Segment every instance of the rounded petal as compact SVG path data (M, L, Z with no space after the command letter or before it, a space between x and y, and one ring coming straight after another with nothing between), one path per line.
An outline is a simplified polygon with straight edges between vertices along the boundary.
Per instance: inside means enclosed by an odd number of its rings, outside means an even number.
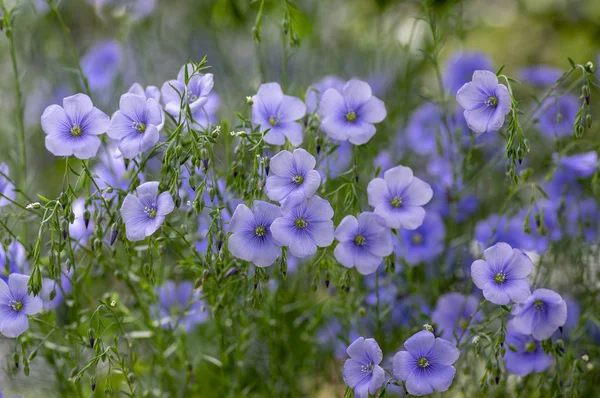
M426 378L416 372L411 373L406 381L406 388L409 394L417 396L421 396L430 394L434 391L429 381L429 378Z
M153 98L149 98L146 103L147 123L152 125L159 126L163 121L163 112L161 107L157 100Z
M485 103L489 96L482 92L474 83L470 82L465 84L457 91L456 99L459 104L463 109L467 110L471 110L476 108L480 106Z
M299 149L294 150L293 154L292 154L295 167L299 171L305 171L314 169L316 165L316 161L315 157L305 150L301 148L297 148Z
M254 264L259 267L265 267L269 266L275 262L279 258L281 254L281 247L275 244L274 242L266 241L261 244L258 251L257 249L251 259Z
M460 352L456 346L450 342L441 338L436 338L431 351L432 354L431 361L436 364L447 365L452 365L459 358Z
M499 285L492 281L491 282L487 282L483 289L483 294L486 299L491 302L498 305L506 305L510 303L510 298L502 286Z
M254 98L259 100L265 107L270 108L274 108L280 105L283 99L283 93L279 83L274 82L262 84L259 88L257 94Z
M306 105L298 98L286 95L284 95L280 105L280 121L295 121L305 116L306 112Z
M434 344L435 340L435 336L430 332L426 330L423 330L418 332L409 338L404 344L407 351L412 355L416 357L420 357L424 356L430 351Z
M374 364L380 364L383 358L383 353L375 339L371 338L366 339L364 344L367 355Z
M38 313L43 310L44 304L42 298L38 296L28 295L23 304L23 312L27 315L33 315Z
M29 276L15 273L11 273L8 278L8 285L10 292L13 297L26 297L28 294L28 286Z
M492 273L490 270L489 265L486 261L482 260L477 260L472 263L471 268L471 276L475 285L480 289L483 289L486 284L490 282L493 277Z
M316 253L317 247L311 235L304 233L296 233L289 243L289 249L292 254L296 257L301 258L306 258L311 256Z
M296 122L280 122L278 125L281 129L282 132L289 141L295 148L301 145L303 141L303 129L301 124Z
M282 177L278 175L273 175L267 178L265 188L265 192L269 198L274 201L281 202L299 187L293 182L291 178Z
M343 242L349 242L353 240L356 236L358 229L358 220L353 216L349 215L344 217L338 226L335 231L335 237L338 241Z
M138 196L140 197L148 195L154 197L158 197L159 187L159 182L157 181L151 181L144 183L137 187L136 191Z
M403 166L399 165L388 170L384 174L384 179L387 184L392 190L396 190L400 191L409 185L413 179L413 174L412 170L408 167Z
M368 83L357 79L352 79L347 82L343 89L343 93L344 99L347 105L351 109L356 109L370 99L372 95L372 90Z
M493 270L501 270L506 263L511 260L511 258L513 255L513 250L509 244L502 242L500 242L488 248L484 252L484 257Z
M25 332L29 327L29 323L27 315L23 313L8 312L3 314L0 325L0 333L7 337L11 338L15 338L19 336Z
M415 367L417 360L407 351L400 351L395 354L393 361L393 375L402 381L406 381L412 372Z
M347 268L351 268L355 266L354 247L354 243L342 242L337 245L334 250L334 256L338 262Z
M355 145L361 145L366 143L373 137L376 132L376 128L373 124L365 122L355 122L351 123L346 123L345 128L345 133L347 136L349 142Z
M324 92L319 105L319 111L321 115L325 118L345 113L345 103L343 98L340 92L333 88L329 88Z
M284 217L279 217L274 220L270 227L271 232L273 237L276 242L282 246L288 246L295 237L294 232L295 227L292 220L290 220Z
M157 202L157 216L166 216L174 210L174 201L172 195L168 192L164 192L158 195Z
M234 257L247 261L252 261L255 256L255 249L252 244L249 244L249 240L247 235L243 232L239 232L233 234L229 236L228 241L228 248L230 252Z
M370 123L378 123L384 120L386 116L386 109L383 101L376 97L372 96L362 105L360 112L360 117L366 121Z
M165 105L170 104L176 105L177 113L178 116L182 97L185 91L185 85L181 82L177 80L171 80L164 83L161 88L161 94L162 100Z
M365 363L369 362L369 359L366 353L367 352L367 348L365 344L365 340L364 337L359 337L347 347L346 352L351 358L357 361Z
M294 166L294 157L292 153L286 150L281 151L271 158L270 163L271 174L283 176L288 175Z
M306 201L307 211L310 215L310 218L316 221L320 221L331 220L334 214L334 210L333 209L328 201L318 196L314 196ZM333 229L332 234L333 236Z
M488 130L488 125L495 109L490 107L483 105L482 106L469 110L464 110L464 116L467 123L468 127L476 133L482 133L493 130Z
M310 170L307 174L303 183L302 186L303 191L306 198L309 198L313 196L319 187L321 181L321 177L318 171L314 170Z
M265 134L263 138L266 143L272 145L284 145L285 143L285 139L286 137L281 129L275 128L270 128L270 130Z
M452 366L446 366L442 365L442 366L437 367L430 373L429 378L430 383L434 390L439 392L443 392L448 390L452 383L456 372L456 369Z
M407 205L420 206L427 204L432 199L433 195L433 191L430 185L417 177L413 177L412 180L406 188L402 196L403 203Z
M331 138L337 140L342 141L346 141L348 138L347 132L345 128L346 124L336 115L332 115L324 117L321 123L320 128L323 132Z
M508 281L504 285L504 289L506 293L510 298L510 299L516 303L520 303L525 302L530 295L531 295L530 286L526 279L517 279Z
M231 219L229 223L229 231L235 233L239 233L245 231L252 230L254 227L254 215L252 211L244 204L238 204Z
M126 223L133 218L144 214L138 199L137 197L129 193L124 200L120 210L122 219Z
M101 144L101 142L99 138L95 136L83 136L73 143L73 155L79 159L88 159L93 157L96 155Z
M41 117L41 124L43 131L47 134L57 135L61 135L70 131L71 127L69 121L65 112L63 108L57 105L52 105L47 107Z
M407 205L391 211L383 206L379 206L375 208L375 213L380 215L385 218L389 228L403 228L409 230L413 230L422 225L426 214L426 212L421 206L409 206Z
M373 207L377 207L377 206L385 201L389 195L389 191L388 186L385 180L381 178L376 178L369 182L367 189L368 199L368 204Z
M334 225L332 220L328 220L315 223L313 223L313 227L311 228L312 236L314 242L317 246L321 247L325 247L329 246L333 243L334 237Z
M107 130L107 134L110 138L115 139L120 139L137 132L133 128L133 124L134 122L131 118L120 111L116 111L112 118L110 122L109 128Z
M374 367L370 382L369 383L369 391L371 394L375 394L380 387L384 384L385 380L385 373L383 368L377 365Z
M84 94L75 94L75 95L67 97L63 99L63 107L66 114L73 123L80 125L87 115L91 112L94 107L90 97Z
M520 250L516 249L512 249L512 256L507 264L506 263L505 270L506 274L511 278L524 278L530 274L533 268L533 264L530 258L524 253Z
M473 74L472 80L474 84L475 84L487 93L494 93L498 85L498 78L495 73L485 70L476 70Z
M355 388L363 383L368 381L369 377L369 374L362 371L362 367L366 363L355 359L351 358L345 361L343 372L344 382L352 388Z

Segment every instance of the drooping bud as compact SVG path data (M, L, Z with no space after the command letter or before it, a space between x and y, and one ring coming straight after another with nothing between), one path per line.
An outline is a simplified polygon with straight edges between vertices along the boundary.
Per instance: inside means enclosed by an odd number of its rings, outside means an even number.
M119 233L118 226L115 222L115 224L113 224L110 237L110 245L112 246L115 242Z
M94 348L95 340L95 332L93 328L89 328L91 329L88 329L88 336L91 349L92 348Z
M235 275L238 274L239 271L238 270L236 267L232 267L224 274L225 278L227 278Z
M88 228L90 219L91 217L90 211L87 208L84 212L84 224L86 229Z

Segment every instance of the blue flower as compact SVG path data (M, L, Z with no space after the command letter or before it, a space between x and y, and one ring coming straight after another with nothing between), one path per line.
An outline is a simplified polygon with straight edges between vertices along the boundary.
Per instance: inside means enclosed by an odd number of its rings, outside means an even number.
M437 326L436 334L439 330L443 339L455 341L459 338L468 325L468 320L476 311L479 301L474 295L466 296L459 293L448 293L439 297L431 317L432 320ZM474 315L470 325L481 322L483 318L481 311ZM464 336L468 337L468 332L464 332Z
M470 129L477 133L494 132L500 129L504 122L505 117L509 112L511 108L511 102L510 95L506 86L498 83L498 78L494 73L483 70L474 71L472 82L466 83L458 92L456 98L458 103L465 109L464 114L465 119Z
M375 178L369 183L367 188L369 205L375 208L374 212L385 218L388 228L396 228L415 229L422 224L425 215L425 211L422 207L430 201L433 195L433 192L429 184L414 176L410 168L402 166L398 166L387 170L384 174L384 178Z
M555 162L561 166L565 170L573 174L574 176L582 178L587 178L594 174L599 169L598 156L594 150L589 152L576 154L575 155L558 157L555 153Z
M404 258L408 265L414 266L424 262L431 262L440 256L444 250L444 243L446 232L444 223L440 216L434 212L427 212L422 224L414 230L400 229L400 239L396 250L398 258Z
M523 82L539 88L545 88L554 85L558 79L562 76L563 72L557 68L545 65L537 65L539 66L534 66L523 68L519 71L520 80Z
M229 224L229 231L233 233L228 240L228 247L233 256L251 262L260 267L265 267L271 265L281 254L281 247L273 238L271 230L271 225L276 218L281 216L281 210L278 206L262 201L254 201L251 211L246 205L242 204L238 205Z
M57 308L64 302L65 296L69 294L72 290L71 273L62 273L60 280L58 282L49 278L44 278L42 282L42 290L39 296L43 299L44 310L51 310ZM55 295L53 299L50 298L53 291Z
M536 126L541 134L549 138L561 138L572 134L576 116L580 108L580 103L575 95L569 94L559 98L551 97L545 100L538 111L534 114L534 118L540 119Z
M132 241L140 241L156 232L160 226L164 223L166 216L174 210L174 202L170 192L164 192L159 195L159 182L147 182L137 187L137 196L130 194L124 199L121 209L121 215L125 223L127 238Z
M372 138L376 131L374 123L380 123L386 116L386 109L384 103L379 99L372 95L372 91L368 83L352 78L343 88L340 92L333 88L328 89L324 94L320 104L321 124L321 130L334 140L347 141L355 145L365 144Z
M164 83L161 89L162 99L165 106L164 110L177 119L180 115L182 106L182 100L188 104L193 118L196 121L204 118L204 107L208 101L208 97L214 86L213 74L209 73L205 74L199 73L194 73L194 68L192 64L186 64L180 69L176 80L170 80ZM185 77L186 67L189 80L186 87ZM184 113L186 108L184 107Z
M444 88L454 95L464 84L469 82L474 72L480 70L492 70L493 68L492 62L487 54L478 52L460 52L452 55L446 64L443 79Z
M518 249L514 249L504 242L500 242L490 247L484 251L484 260L477 260L472 263L471 270L471 274L473 281L478 288L482 289L484 297L489 301L495 304L502 305L507 305L511 300L517 303L523 302L528 298L531 293L529 284L526 277L532 272L533 264L527 255Z
M518 333L515 329L512 321L508 323L508 328L504 344L508 347L503 358L506 363L506 368L509 372L519 376L525 376L531 373L537 373L545 371L553 364L554 360L552 354L546 354L540 345L540 342L531 336L524 334Z
M355 398L368 398L370 394L375 394L385 381L385 373L380 364L383 358L382 352L376 341L371 338L366 339L362 337L358 337L347 349L347 354L351 357L345 361L343 372L344 381L349 387L354 389Z
M600 213L596 201L591 198L586 198L578 202L572 204L567 208L566 221L566 230L569 236L576 238L577 237L583 236L588 243L596 242L600 233L600 224L596 221L600 219Z
M308 199L302 199L298 196L288 198L282 206L282 217L275 219L271 225L271 230L273 237L278 244L289 247L290 253L299 258L309 257L315 253L318 247L325 247L332 244L334 237L334 225L332 219L334 212L328 201L323 199L318 196L314 196Z
M385 220L379 215L369 212L364 212L358 215L358 219L353 216L345 216L335 231L335 237L339 242L334 251L335 258L344 266L348 268L355 267L361 274L366 275L375 272L385 257L391 254L393 250L391 231L387 228Z
M121 96L120 101L120 109L113 116L109 127L107 131L108 136L113 139L119 140L118 147L124 157L131 158L153 147L159 141L159 132L158 127L163 121L162 109L157 101L152 98L148 99L144 96L127 93Z
M296 147L302 144L303 138L302 125L296 121L304 117L306 113L306 105L298 98L283 94L281 87L278 83L267 83L261 85L258 90L257 94L252 97L252 122L260 127L261 132L268 131L264 136L264 141L269 144L274 145L284 145L286 137L292 145Z
M325 76L318 82L309 87L308 91L306 95L305 101L307 108L307 113L312 114L316 110L317 110L322 99L323 95L327 90L327 89L332 88L338 91L342 91L345 84L344 80L336 76Z
M99 161L92 171L97 175L96 182L101 190L105 189L109 187L122 190L127 191L131 181L131 177L135 174L140 181L144 182L145 178L142 172L136 172L132 166L129 170L126 167L124 159L120 151L113 145L107 145L101 151L99 157ZM103 194L106 199L113 197L116 193L109 193L103 190Z
M95 156L101 144L99 135L106 132L110 124L110 119L105 113L94 107L90 98L83 94L77 94L63 99L63 107L56 105L48 106L41 117L42 128L46 134L45 143L48 150L56 156L74 156L80 159L88 159Z
M99 43L90 48L84 56L81 61L82 70L88 81L90 89L94 91L104 89L112 85L120 70L122 58L122 50L118 42L112 40L108 40Z
M136 82L131 86L127 92L128 93L139 95L144 97L147 99L153 99L160 104L161 100L161 93L160 89L156 86L150 85L145 88L140 84ZM157 127L160 132L164 126L164 118L165 116L161 107L161 123Z
M28 286L29 276L15 273L11 273L8 278L8 285L4 280L0 279L0 333L9 338L16 338L25 332L29 327L28 315L33 315L41 311L43 307L43 303L41 298L28 293Z
M480 221L476 224L475 231L475 239L479 244L482 250L498 242L504 242L515 248L519 248L525 250L530 250L533 246L532 237L524 233L522 220L516 218L510 219L505 215L492 214L486 219Z
M5 245L0 245L0 278L6 282L8 281L8 276L13 273L28 273L28 264L26 260L26 253L25 248L18 240L13 240L5 249Z
M9 175L9 168L5 163L1 163L0 166L0 209L5 206L11 204L11 200L13 202L16 196L15 187L13 183L7 178Z
M188 281L183 281L178 285L172 281L166 281L164 285L157 289L159 300L158 304L154 308L154 314L162 328L173 330L181 326L185 332L190 332L199 324L204 323L209 317L208 311L206 310L204 301L199 299L200 293L193 288L193 283Z
M393 167L394 162L390 151L386 150L381 150L378 154L373 161L373 166L376 171L378 167L380 171L377 177L383 178L384 173L388 170Z
M432 103L425 103L417 108L411 115L404 131L405 138L407 143L413 151L420 155L430 155L438 152L438 139L441 143L441 147L445 148L449 146L448 133L444 125L441 111L438 106Z
M314 157L305 150L300 148L296 150L292 153L288 151L282 151L276 154L270 161L270 174L266 181L265 191L268 197L273 201L282 202L290 195L298 193L306 198L310 198L317 190L321 181L319 173L315 170L316 161Z
M548 289L537 289L529 296L525 302L515 305L512 309L513 320L513 325L516 332L528 335L532 334L534 338L541 341L550 338L557 329L565 324L567 317L567 307L566 303L558 293Z
M451 342L441 338L437 338L429 331L423 330L413 335L404 343L405 351L399 351L393 358L393 375L399 379L406 382L406 388L409 394L419 396L431 394L435 391L442 392L448 390L452 383L456 372L455 367L451 365L458 359L460 352Z

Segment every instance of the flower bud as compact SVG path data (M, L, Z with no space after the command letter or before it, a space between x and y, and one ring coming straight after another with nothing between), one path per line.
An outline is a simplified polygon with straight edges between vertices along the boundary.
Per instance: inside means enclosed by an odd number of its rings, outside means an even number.
M246 96L246 100L247 104L251 106L254 103L253 100L252 96Z
M432 325L428 324L424 324L423 327L423 329L433 333L434 329L433 329Z

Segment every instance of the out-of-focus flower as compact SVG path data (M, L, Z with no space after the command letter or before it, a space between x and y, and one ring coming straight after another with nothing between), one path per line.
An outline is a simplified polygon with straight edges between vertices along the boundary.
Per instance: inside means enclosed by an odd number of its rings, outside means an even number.
M427 212L422 224L414 230L400 229L400 241L398 242L396 251L399 258L405 259L406 263L411 266L417 265L424 262L431 262L441 255L444 249L444 240L446 235L446 231L444 223L440 216L434 212Z
M186 281L177 284L173 281L168 281L157 290L159 300L158 304L154 307L156 317L161 328L174 330L181 326L185 332L190 332L199 324L204 323L209 317L208 311L206 310L204 301L199 299L200 295L198 291L194 290L192 282Z
M375 394L385 381L385 373L380 364L383 358L383 353L375 340L371 338L367 339L360 337L347 348L347 354L351 357L345 361L343 372L344 381L349 387L354 389L355 398L368 398L370 394Z
M128 170L125 165L125 161L120 151L112 144L104 147L99 156L99 161L94 168L94 172L97 176L96 181L100 189L105 189L109 187L122 190L127 191L133 175L136 175L142 183L145 179L144 174L140 172L136 173L133 167ZM110 194L104 191L103 195L107 198L113 197L114 193Z
M13 240L5 249L4 245L0 245L0 278L6 282L8 281L8 276L13 273L22 274L28 273L28 264L26 260L26 255L25 248L19 241Z
M598 156L595 151L589 151L591 152L582 153L569 156L558 157L555 153L555 162L557 163L567 171L573 174L577 177L583 178L587 178L594 174L599 169Z
M588 243L596 242L600 233L600 226L598 222L600 215L596 201L590 197L574 203L567 208L566 221L566 230L570 237L576 237L583 236Z
M541 134L548 138L560 138L573 134L576 115L580 108L579 101L576 96L569 94L559 98L551 97L545 100L538 111L534 114L534 118L538 118L537 127Z
M441 333L441 338L451 341L456 341L463 333L468 326L481 322L484 316L479 312L475 313L479 303L477 298L473 295L467 296L457 293L448 293L439 297L431 317L432 321L438 326L437 332ZM469 332L464 332L464 338L468 338ZM471 323L468 322L472 315Z
M152 98L148 99L144 96L127 93L121 96L120 101L120 108L113 116L109 127L107 131L108 136L113 139L119 140L118 147L125 158L132 158L145 151L153 147L159 141L159 132L158 127L163 121L162 109L156 100Z
M341 92L333 88L327 89L322 98L319 111L322 119L321 130L333 139L344 141L348 140L351 144L358 145L365 144L372 138L376 131L374 123L380 123L386 116L386 109L384 103L372 94L370 86L365 82L352 78L343 88Z
M351 162L352 152L352 144L347 141L334 141L335 144L338 145L336 149L330 153L326 153L323 149L317 157L318 161L317 169L321 177L322 182L328 178L332 178L334 179L349 168Z
M499 242L505 242L514 248L518 248L524 250L530 250L533 246L532 237L524 233L522 220L515 218L510 219L505 215L492 214L486 219L479 221L475 228L475 239L479 244L482 250Z
M69 224L69 235L78 245L85 246L87 243L88 239L91 235L94 228L94 223L93 218L94 210L94 206L85 207L85 200L82 198L78 198L72 205L71 209L74 214L74 218L73 223Z
M258 90L257 94L252 97L252 122L260 127L261 132L268 131L264 136L264 141L269 144L274 145L284 145L286 137L292 145L296 147L301 145L303 140L302 125L296 121L304 117L306 113L306 105L298 98L286 95L284 95L279 83L267 83L261 85Z
M511 102L510 95L506 86L498 83L498 78L494 73L484 70L474 71L472 81L459 88L456 98L461 107L465 109L464 114L465 119L470 129L477 133L494 132L500 129L504 122L505 117L509 113L511 106Z
M179 118L181 112L184 105L183 111L185 112L185 104L187 103L190 109L191 114L194 120L200 120L205 117L204 112L204 107L208 100L208 96L211 92L214 86L214 79L213 74L209 73L205 74L199 73L194 73L194 68L192 64L186 64L180 69L176 80L170 80L164 83L161 89L162 100L165 106L165 111L175 118ZM186 67L189 80L186 85L185 77L186 75Z
M170 192L164 192L159 195L159 182L146 182L137 188L137 196L130 194L124 199L121 209L121 215L125 223L127 238L132 241L140 241L156 232L160 226L164 223L166 216L174 210L174 202Z
M317 196L314 196L308 199L298 197L291 197L282 204L282 217L275 219L271 225L271 232L276 242L283 246L287 246L292 254L299 258L309 257L315 253L318 247L325 247L332 244L334 237L334 225L332 219L334 212L328 201Z
M433 192L429 184L414 176L410 168L402 166L397 166L388 170L384 174L384 178L375 178L368 185L368 199L369 205L375 208L374 212L385 218L388 228L396 228L415 229L421 225L425 216L425 211L422 207L430 201L433 195Z
M317 110L322 98L324 93L330 88L334 89L341 92L345 84L344 80L336 76L326 76L316 83L309 88L306 95L305 101L307 108L308 114L312 114L315 110Z
M548 289L537 289L529 296L525 302L515 305L512 309L513 318L512 323L516 332L528 335L532 334L534 338L541 341L550 337L557 329L565 324L567 317L567 307L566 303L558 293Z
M464 84L469 82L474 72L480 70L486 70L491 71L493 67L491 60L487 54L478 52L458 52L460 53L453 54L446 64L443 79L444 88L454 95Z
M243 204L238 205L229 224L229 230L232 234L228 240L228 247L233 256L251 262L260 267L265 267L271 265L281 254L281 247L273 238L270 227L272 223L277 217L281 217L281 210L278 206L262 201L254 201L252 210Z
M42 128L46 134L45 143L48 150L56 156L74 156L80 159L88 159L95 156L101 144L99 135L106 132L110 124L110 119L105 113L94 107L90 98L83 94L77 94L63 99L63 107L56 105L50 105L44 112L41 118Z
M156 6L157 0L87 0L87 3L94 7L99 16L103 17L102 13L106 8L110 9L115 17L128 16L131 20L136 21L144 18L151 14Z
M70 277L70 274L61 274L60 282L58 282L49 278L44 278L42 284L42 290L40 293L40 297L42 298L45 311L46 310L52 310L60 306L64 302L65 296L69 294L72 290L72 285ZM51 296L54 290L54 296L52 299Z
M513 328L512 321L508 323L508 328L504 345L508 347L503 358L506 362L506 369L511 373L521 376L525 376L531 373L536 373L543 372L553 364L554 360L552 354L546 354L540 345L540 342L531 336L526 334L519 333Z
M355 267L361 274L366 275L375 272L381 263L383 258L391 254L393 250L392 237L384 219L376 213L364 212L358 215L358 219L350 215L345 217L340 223L335 232L335 237L339 242L334 251L335 258L344 266L348 268Z
M108 40L99 43L90 48L82 58L81 62L82 70L88 81L89 86L92 91L102 90L107 88L112 85L120 70L122 59L122 49L118 42L113 40Z
M406 351L399 351L393 358L393 375L399 379L406 382L406 388L409 394L419 396L431 394L435 391L442 392L448 390L452 383L456 372L455 367L451 365L458 359L460 353L456 346L443 338L436 338L430 331L422 330L409 338L404 344Z
M533 268L533 264L527 255L518 249L514 249L504 242L500 242L484 250L484 260L477 260L472 263L471 270L471 275L476 286L482 290L485 298L492 303L500 305L507 305L511 300L516 303L523 302L528 298L531 293L529 284L526 278L531 272Z
M538 66L534 66L523 68L519 71L520 80L523 82L539 88L545 88L554 85L563 73L561 69L545 65L540 65Z
M43 307L43 303L41 298L28 293L28 286L29 276L15 273L9 275L7 284L4 280L0 279L0 333L9 338L16 338L25 332L29 327L28 315L33 315L41 311Z
M0 167L0 209L5 206L9 205L16 197L15 187L11 180L10 181L8 177L10 172L7 164L1 162Z
M290 194L300 193L306 198L310 198L317 190L321 181L319 173L315 170L316 161L314 157L304 149L299 148L293 152L286 151L282 151L276 154L270 161L270 174L266 181L265 191L267 195L271 200L281 202L287 198Z

